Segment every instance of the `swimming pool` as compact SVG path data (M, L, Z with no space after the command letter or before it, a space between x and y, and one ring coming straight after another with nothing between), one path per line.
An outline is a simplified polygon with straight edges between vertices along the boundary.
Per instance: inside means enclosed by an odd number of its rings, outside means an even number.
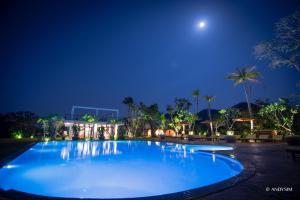
M206 186L217 183L238 175L242 172L244 168L242 164L236 160L220 155L200 151L203 150L230 150L231 147L200 145L184 145L171 143L144 141L63 141L61 142L54 142L38 143L0 169L0 188L3 190L14 190L43 196L77 198L128 198L153 196L167 194L189 190Z

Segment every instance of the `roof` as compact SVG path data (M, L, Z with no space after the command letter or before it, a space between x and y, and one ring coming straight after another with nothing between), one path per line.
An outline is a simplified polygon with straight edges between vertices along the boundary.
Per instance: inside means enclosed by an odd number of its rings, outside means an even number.
M256 120L253 118L249 118L243 117L245 118L237 118L232 121L236 122L250 122Z

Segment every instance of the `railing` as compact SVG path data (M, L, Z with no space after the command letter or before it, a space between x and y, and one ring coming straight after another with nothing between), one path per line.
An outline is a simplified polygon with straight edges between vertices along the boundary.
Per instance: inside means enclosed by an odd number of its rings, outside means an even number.
M110 116L96 116L95 118L95 122L108 122L116 118L114 118ZM73 115L73 118L70 114L66 114L65 116L64 114L64 118L65 120L69 120L84 121L80 118L84 115Z

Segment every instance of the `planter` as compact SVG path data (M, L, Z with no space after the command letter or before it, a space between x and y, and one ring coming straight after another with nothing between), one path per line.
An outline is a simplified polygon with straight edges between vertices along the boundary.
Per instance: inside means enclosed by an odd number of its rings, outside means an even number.
M300 145L300 135L295 135L293 136L287 136L284 138L288 145L294 145L292 146L296 145Z

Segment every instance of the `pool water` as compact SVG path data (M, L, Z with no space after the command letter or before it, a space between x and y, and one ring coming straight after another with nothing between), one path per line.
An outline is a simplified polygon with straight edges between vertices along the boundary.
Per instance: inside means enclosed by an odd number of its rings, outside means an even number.
M241 173L243 168L240 162L221 155L213 154L200 151L201 150L229 150L230 147L199 145L182 145L170 143L143 141L64 141L60 142L54 142L38 143L34 146L0 169L0 188L4 190L15 190L38 195L56 197L83 198L119 198L142 197L173 193L201 187L216 183L230 178Z

